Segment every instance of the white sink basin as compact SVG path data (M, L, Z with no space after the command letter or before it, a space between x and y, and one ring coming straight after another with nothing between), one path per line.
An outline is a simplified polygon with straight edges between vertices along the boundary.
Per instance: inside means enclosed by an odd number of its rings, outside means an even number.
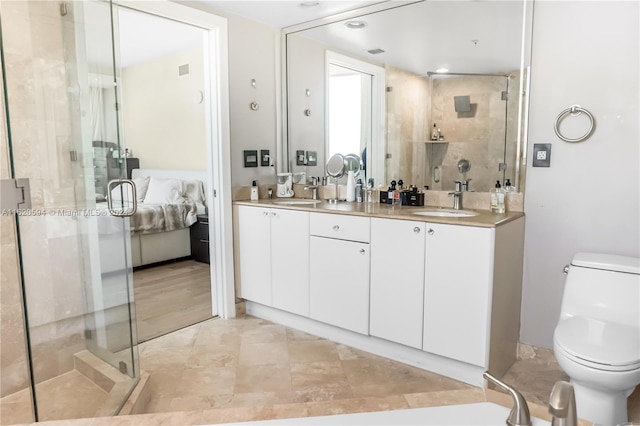
M299 199L297 200L280 200L272 201L273 204L286 205L314 205L320 203L320 200L303 200Z
M476 216L479 214L473 211L467 210L442 209L436 209L432 210L426 210L414 212L412 214L424 216L443 217L471 217Z

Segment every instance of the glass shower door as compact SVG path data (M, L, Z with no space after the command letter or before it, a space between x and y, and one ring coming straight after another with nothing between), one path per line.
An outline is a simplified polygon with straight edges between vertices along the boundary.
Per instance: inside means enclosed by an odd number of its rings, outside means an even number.
M27 364L30 371L30 387L36 421L112 415L116 414L137 382L138 373L129 230L129 219L110 215L106 201L108 180L126 178L126 161L119 134L117 103L118 97L114 62L112 4L96 0L62 3L47 1L3 1L0 19L2 34L4 104L7 126L7 144L11 178L29 178L31 208L2 212L15 218L20 269L19 283L24 297L24 318L13 318L24 322ZM120 194L118 212L128 209L124 186L113 189Z

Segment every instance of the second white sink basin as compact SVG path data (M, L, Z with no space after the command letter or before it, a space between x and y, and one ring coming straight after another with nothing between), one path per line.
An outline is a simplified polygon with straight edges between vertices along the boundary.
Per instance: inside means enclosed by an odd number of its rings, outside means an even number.
M293 200L295 199L291 199L287 200L278 200L272 201L273 204L286 205L314 205L320 203L320 200L315 200L299 199Z
M465 210L443 209L435 209L431 210L426 210L414 212L412 214L424 216L443 217L471 217L479 215L478 213L470 210Z

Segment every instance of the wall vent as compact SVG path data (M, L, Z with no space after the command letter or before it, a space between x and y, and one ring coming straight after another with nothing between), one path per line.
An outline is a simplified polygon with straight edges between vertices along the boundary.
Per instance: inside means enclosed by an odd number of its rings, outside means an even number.
M179 76L189 75L190 71L190 69L189 64L183 64L178 67L178 70Z

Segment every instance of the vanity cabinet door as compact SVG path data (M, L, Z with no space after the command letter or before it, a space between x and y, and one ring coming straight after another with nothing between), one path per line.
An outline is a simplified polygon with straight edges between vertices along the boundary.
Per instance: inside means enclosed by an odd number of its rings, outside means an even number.
M420 349L422 348L423 328L425 237L425 222L372 218L371 223L371 277L370 300L370 335Z
M369 273L370 261L369 244L365 243L310 236L310 318L363 334L369 334Z
M273 307L304 316L309 316L309 212L281 209L271 209L271 254Z
M240 288L240 296L245 299L269 306L272 306L271 265L271 250L270 209L260 207L238 206L238 229Z
M424 308L424 328L423 349L429 352L475 365L484 367L488 366L488 351L490 319L490 308L493 274L493 251L494 229L452 225L426 223L427 232L426 241Z

